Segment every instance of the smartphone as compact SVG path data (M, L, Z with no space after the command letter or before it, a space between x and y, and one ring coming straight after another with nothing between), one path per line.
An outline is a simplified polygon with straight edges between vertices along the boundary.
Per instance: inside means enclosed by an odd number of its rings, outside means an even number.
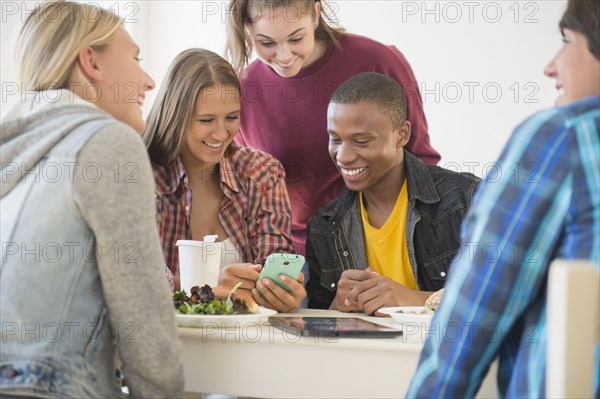
M308 336L329 338L340 337L358 337L356 338L371 337L381 338L390 337L396 337L402 335L402 330L373 323L369 321L358 318L350 317L269 317L269 321L272 325L289 333L300 336Z
M276 253L268 256L262 269L259 275L258 281L260 281L264 278L268 278L288 292L292 290L279 279L279 275L282 274L286 275L292 279L297 280L303 266L305 262L305 258L301 255L295 254L288 254Z

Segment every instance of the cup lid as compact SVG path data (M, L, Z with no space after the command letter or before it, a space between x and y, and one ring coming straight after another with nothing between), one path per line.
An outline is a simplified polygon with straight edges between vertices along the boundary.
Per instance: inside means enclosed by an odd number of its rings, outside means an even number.
M221 242L206 242L195 240L177 240L176 244L174 245L179 246L187 246L185 245L192 246L202 246L206 244L216 244L221 245Z

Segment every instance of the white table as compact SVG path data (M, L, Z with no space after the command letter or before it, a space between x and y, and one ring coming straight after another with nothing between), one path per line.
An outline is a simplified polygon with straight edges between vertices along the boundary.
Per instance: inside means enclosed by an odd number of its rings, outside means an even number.
M396 398L404 396L416 367L425 336L415 329L395 338L326 338L298 337L270 325L265 321L238 328L179 328L179 336L182 342L186 392L215 392L243 396L265 398ZM391 319L321 310L304 309L291 314L281 314L277 316L322 316L359 317L385 325L395 325ZM495 380L496 368L494 363L477 397L488 398L497 397Z

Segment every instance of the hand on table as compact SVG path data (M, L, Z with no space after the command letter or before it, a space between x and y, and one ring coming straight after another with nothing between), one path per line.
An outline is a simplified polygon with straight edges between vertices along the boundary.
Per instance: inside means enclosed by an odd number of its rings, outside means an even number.
M383 316L376 311L382 307L405 306L423 306L431 292L416 291L408 288L386 277L385 278L369 268L364 271L363 280L356 284L345 300L346 306L355 306L365 313L370 315Z
M336 294L336 296L332 304L331 309L335 309L344 312L360 312L363 310L358 307L358 303L355 301L350 302L346 300L355 287L366 278L367 270L350 269L343 272L338 283Z
M305 298L307 294L303 285L304 279L304 274L300 273L298 279L294 280L283 274L279 275L280 280L292 290L288 292L271 280L267 278L262 279L261 281L256 283L256 287L260 289L264 296L261 296L256 288L252 289L253 298L259 305L273 309L279 312L286 313L299 308L300 302Z

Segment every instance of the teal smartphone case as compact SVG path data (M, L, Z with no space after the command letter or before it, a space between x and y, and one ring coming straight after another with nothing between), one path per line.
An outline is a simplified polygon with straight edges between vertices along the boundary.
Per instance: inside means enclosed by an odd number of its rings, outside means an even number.
M276 283L285 290L289 292L291 289L279 279L279 274L284 274L296 281L305 262L305 258L301 255L295 254L282 254L276 253L268 256L259 276L258 281L259 281L266 277Z

